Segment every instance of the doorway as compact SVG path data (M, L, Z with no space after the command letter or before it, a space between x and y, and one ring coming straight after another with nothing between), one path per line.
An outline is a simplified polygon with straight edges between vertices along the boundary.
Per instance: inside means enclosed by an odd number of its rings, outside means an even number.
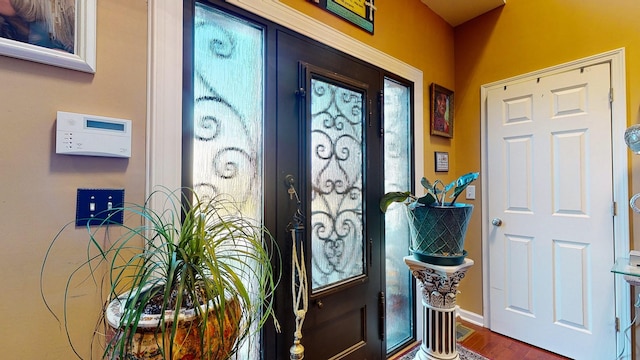
M262 350L264 358L287 358L295 328L291 300L291 238L287 234L296 210L301 210L305 231L300 242L307 255L306 265L310 300L306 315L303 344L308 348L306 357L345 359L379 358L387 353L385 326L385 287L389 281L385 277L383 222L377 203L383 191L382 102L384 98L382 89L392 77L407 90L398 100L410 105L411 83L369 64L221 3L197 3L193 47L193 75L187 88L194 88L185 101L185 136L183 177L185 186L193 186L209 195L232 192L253 217L262 219L277 237L283 257L283 279L276 300L277 316L282 326L282 334L276 334L267 326L263 346L250 350L251 357ZM413 311L399 311L405 318L392 320L409 330L396 346L414 340ZM409 286L395 296L407 298L403 306L411 308L413 290ZM406 127L410 125L410 108L404 107ZM406 283L413 284L407 268L405 272ZM403 144L410 149L410 143L405 135ZM296 209L295 199L300 199L300 208Z
M627 188L618 186L626 177L626 148L619 141L626 125L624 105L624 87L618 74L622 51L618 51L483 86L483 169L487 177L483 217L483 236L485 292L485 324L493 330L560 354L575 358L594 356L601 358L615 358L617 349L622 349L623 336L616 332L617 322L628 322L628 304L618 298L628 299L610 271L616 256L628 252L628 221L625 209ZM614 213L616 203L624 207ZM620 95L611 99L611 91Z

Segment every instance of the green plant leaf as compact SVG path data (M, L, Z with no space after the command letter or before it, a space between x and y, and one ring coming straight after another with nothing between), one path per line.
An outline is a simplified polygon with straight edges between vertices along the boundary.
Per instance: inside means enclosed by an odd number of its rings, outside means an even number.
M382 212L385 213L389 206L394 202L403 202L410 198L411 198L411 193L408 191L404 192L392 192L386 193L381 199L379 205Z
M418 198L417 202L421 204L428 205L426 206L433 204L435 201L436 203L436 198L430 191L423 196L419 198Z
M470 172L459 177L456 181L456 186L459 187L465 187L475 180L479 177L479 172Z
M62 324L72 350L81 358L70 328L70 312L74 310L66 305L76 296L74 285L88 275L105 300L105 308L112 301L121 301L124 307L115 334L105 345L103 359L120 359L130 350L140 319L144 317L147 305L159 306L160 325L156 331L161 335L160 351L163 358L171 358L172 349L181 345L163 339L173 339L178 326L178 317L183 307L190 308L205 321L198 322L202 345L206 333L207 317L222 325L227 317L225 306L229 309L237 302L242 310L234 319L238 321L238 341L233 343L229 356L237 351L243 339L259 330L274 313L274 292L279 283L281 267L280 254L277 244L266 228L252 219L243 217L237 206L231 199L223 197L201 198L191 189L167 190L154 191L143 204L128 204L124 207L112 210L127 213L123 227L109 228L108 222L87 228L88 236L86 258L76 261L80 264L69 274L62 298L62 315L58 316L50 305L49 297L45 292L45 276L48 263L52 262L54 245L63 240L64 227L53 239L45 255L40 274L41 296L48 309ZM149 206L152 197L156 199L153 203L162 205L162 209L154 210ZM159 304L150 302L158 294L163 294ZM139 218L137 227L129 225L135 217ZM94 334L103 334L103 329L96 328ZM277 320L273 318L277 330ZM77 262L73 259L64 261ZM231 340L218 339L222 342Z
M410 191L400 192L390 192L383 195L380 201L380 208L382 212L386 212L387 208L394 202L401 202L408 201L408 205L412 207L435 204L445 205L445 198L448 192L454 189L454 193L450 197L454 199L449 204L454 204L459 194L463 192L466 187L472 182L478 178L479 172L471 172L461 176L456 180L445 186L443 182L438 179L432 183L425 177L422 177L420 183L427 191L427 193L419 197L410 193Z
M429 180L424 177L422 177L421 181L421 185L428 191L433 191L433 186L429 181Z
M474 181L478 178L479 174L478 172L471 172L460 176L453 184L456 186L452 195L451 196L452 200L451 204L455 203L457 198L466 188L470 183Z
M457 181L455 181L449 184L445 187L444 188L442 191L442 192L446 193L451 190L455 185L456 187Z

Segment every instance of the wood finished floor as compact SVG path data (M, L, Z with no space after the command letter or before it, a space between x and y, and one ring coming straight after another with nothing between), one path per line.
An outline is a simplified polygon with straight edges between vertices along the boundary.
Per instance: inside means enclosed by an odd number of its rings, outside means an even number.
M515 359L522 360L552 360L569 359L567 358L547 351L493 332L486 328L469 323L458 319L458 322L474 330L474 332L460 344L466 348L484 356L492 360L511 360Z

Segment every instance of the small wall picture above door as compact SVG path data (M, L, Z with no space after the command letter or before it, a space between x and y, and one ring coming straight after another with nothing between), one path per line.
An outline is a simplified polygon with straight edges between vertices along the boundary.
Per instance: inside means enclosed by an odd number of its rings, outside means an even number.
M357 26L371 34L374 34L374 13L377 9L374 4L374 0L308 0L323 9Z
M432 82L430 89L431 99L430 103L431 123L431 135L441 136L451 138L453 137L453 126L454 114L453 110L454 92Z

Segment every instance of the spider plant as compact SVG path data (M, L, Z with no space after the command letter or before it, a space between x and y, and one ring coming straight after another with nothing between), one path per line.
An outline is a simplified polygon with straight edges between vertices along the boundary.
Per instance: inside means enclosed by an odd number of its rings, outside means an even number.
M81 359L77 345L71 338L68 320L68 302L72 296L70 285L83 269L88 268L90 276L104 293L103 313L97 321L95 334L101 333L99 328L108 323L102 359L227 359L237 352L243 342L260 329L273 314L273 295L279 280L278 265L281 257L273 238L265 227L241 215L237 206L227 197L201 198L191 189L182 189L174 192L166 190L155 191L143 204L133 204L112 210L111 217L122 211L127 220L122 228L110 224L110 217L98 224L87 223L88 242L87 257L69 276L64 293L64 310L61 315L53 310L43 288L43 279L53 246L63 237L64 228L54 238L45 256L41 271L41 293L47 308L63 325L73 351ZM106 233L118 234L115 240L106 243L101 237ZM140 220L138 226L128 226L132 216ZM161 210L154 210L150 205L152 199L157 204L162 204ZM106 273L98 270L106 266Z
M459 178L445 186L443 182L438 179L432 183L424 177L421 180L421 184L428 191L422 196L416 196L409 191L399 192L390 192L385 194L380 201L380 208L384 213L393 202L407 202L409 209L413 209L419 206L453 206L459 196L466 188L469 184L478 178L479 172L470 172L459 177ZM445 202L446 194L453 188L450 202Z

